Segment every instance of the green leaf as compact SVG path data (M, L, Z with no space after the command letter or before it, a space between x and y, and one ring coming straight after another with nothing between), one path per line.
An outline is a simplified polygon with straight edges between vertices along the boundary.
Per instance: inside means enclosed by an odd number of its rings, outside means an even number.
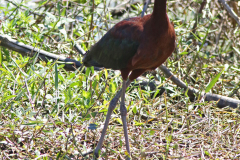
M78 85L80 83L76 82L72 82L74 83L71 83L69 87L71 88Z
M240 52L237 48L233 47L233 48L240 56Z
M8 9L6 7L0 6L0 10Z
M187 52L183 52L178 55L185 55L189 53Z
M134 120L134 125L137 126L141 126L145 124L145 123L138 122Z
M154 94L153 98L157 98L156 97L160 91L160 89L157 89Z
M44 122L42 121L30 121L30 123L25 123L21 125L37 125L44 124Z
M102 109L98 112L101 113L105 113L109 110L107 109Z
M240 72L240 69L233 67L231 67L232 70Z
M89 99L91 96L91 92L85 91L83 89L83 93L82 94L84 98Z
M116 118L116 121L121 124L122 124L122 120L120 118Z
M204 151L205 155L210 156L210 153L208 151Z
M61 15L62 16L64 17L66 13L66 8L63 8L63 12L62 10Z
M28 76L19 66L12 57L11 58L14 63L19 69L22 74L26 77L28 77Z
M105 75L106 80L108 76L108 70L106 69L104 69Z
M154 135L155 134L155 130L150 130L150 135Z
M40 1L39 3L39 7L47 3L49 1L47 0L43 1Z
M94 67L92 67L94 66L90 67L92 74L94 74Z
M69 77L66 78L69 80L70 80L76 75L73 71L73 73L71 73Z
M56 16L49 12L45 12L46 15L55 21L57 20ZM44 28L44 25L43 26Z
M218 80L222 74L225 69L225 67L221 72L217 74L215 78L213 78L213 79L207 86L205 90L206 93L209 92Z
M110 82L109 88L112 93L115 93L116 92L116 88L117 88L115 83L113 81L111 84Z
M90 75L90 70L89 66L86 70L85 75L88 76Z
M58 14L60 17L61 13L61 9L60 2L58 2L57 5L58 13L60 14Z
M16 95L12 95L7 97L2 101L4 102L12 98L16 97Z
M14 79L16 79L12 72L10 70L7 66L7 64L6 66L3 62L2 64L4 68L5 67L12 77Z
M137 107L135 105L132 110L135 115L137 112Z

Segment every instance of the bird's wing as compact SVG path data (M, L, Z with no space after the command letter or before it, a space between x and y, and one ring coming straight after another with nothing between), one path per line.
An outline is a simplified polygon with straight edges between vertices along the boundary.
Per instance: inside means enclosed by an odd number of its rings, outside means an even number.
M122 69L126 67L129 61L136 53L139 46L139 37L141 34L142 30L141 25L138 25L138 18L131 18L133 19L128 19L120 22L117 24L110 30L94 45L91 48L86 55L83 61L86 65L87 62L90 65L97 66L101 66L107 68L118 69Z

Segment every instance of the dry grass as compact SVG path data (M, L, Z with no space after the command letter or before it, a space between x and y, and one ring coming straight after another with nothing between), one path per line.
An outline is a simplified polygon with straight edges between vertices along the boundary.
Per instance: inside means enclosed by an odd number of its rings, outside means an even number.
M120 88L121 80L119 73L108 70L104 70L97 72L89 68L85 72L78 70L71 72L64 70L62 65L52 62L46 63L32 58L24 57L1 46L0 51L0 116L0 159L90 159L92 155L82 156L82 154L94 149L100 136L109 102L116 92ZM148 87L137 87L138 81L128 89L126 96L126 105L128 109L128 128L132 155L132 159L240 159L240 138L239 109L225 108L217 108L214 102L207 103L201 99L197 99L193 102L186 95L183 90L164 77L158 68L155 72L149 72L143 75L151 81L158 81L161 85L156 90L152 90ZM203 10L203 15L198 18L198 27L194 36L189 36L196 19L196 12L201 4L194 1L168 1L169 16L174 23L178 41L177 49L165 64L176 75L188 85L203 91L217 74L223 71L221 76L210 92L239 99L239 74L240 70L239 59L239 29L235 27L228 15L217 1L210 1ZM94 10L94 15L91 11L92 2L82 0L81 3L49 2L36 4L38 9L25 8L30 4L23 3L17 7L10 3L10 6L0 5L5 7L1 12L5 19L1 19L0 34L7 34L29 45L35 45L44 50L54 53L63 54L81 60L72 49L72 40L80 44L85 50L97 40L115 23L127 17L138 16L141 12L141 4L133 5L131 9L121 16L109 17L111 9L105 1L97 1ZM118 106L113 113L101 153L101 159L125 159L125 145L119 110ZM33 17L31 10L43 15L42 19L36 13ZM151 4L146 12L151 13L152 7ZM160 92L164 87L164 93ZM70 19L60 19L64 17ZM75 21L76 17L80 21ZM43 14L47 11L47 15Z

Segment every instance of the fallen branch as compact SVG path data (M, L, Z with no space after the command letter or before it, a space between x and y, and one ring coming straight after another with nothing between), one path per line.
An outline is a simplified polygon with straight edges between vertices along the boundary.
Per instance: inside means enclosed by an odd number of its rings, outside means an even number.
M172 73L168 68L163 65L162 65L159 67L166 77L171 79L171 81L177 85L179 87L184 89L184 91L187 91L188 96L193 100L200 96L200 97L204 97L204 100L207 101L217 101L217 107L222 108L226 106L229 106L233 108L237 108L239 104L240 107L240 100L238 100L224 96L219 95L215 94L205 93L207 94L201 93L199 93L199 91L191 87L186 86L185 83L180 80L175 76ZM204 0L202 3L198 13L198 15L201 14L203 9L206 4L206 0ZM148 0L143 9L141 17L142 16L143 18L146 9L150 0ZM196 21L193 28L193 31L194 33L197 25Z
M239 104L240 107L240 100L238 100L228 97L220 95L208 93L199 93L199 91L191 87L186 86L185 83L180 80L175 76L172 73L172 72L163 65L160 66L161 71L165 74L166 77L172 79L170 80L178 86L178 87L183 88L184 88L185 92L186 90L188 95L191 99L195 99L200 96L200 97L204 97L204 100L207 101L217 101L217 107L222 108L226 106L229 106L233 108L237 108Z
M23 44L22 42L18 42L17 40L14 40L9 37L5 35L0 35L0 46L2 46L14 51L21 53L23 56L27 56L32 57L39 53L38 58L46 62L50 60L56 61L66 62L63 64L65 64L64 68L69 71L73 71L82 66L82 64L78 61L58 55L33 47L32 46ZM100 70L99 68L95 67L94 69L96 70ZM81 52L80 49L79 52Z
M20 53L25 56L29 56L32 57L38 53L39 53L39 58L46 62L50 60L65 62L65 66L64 67L66 70L73 71L77 69L83 65L78 61L62 56L56 55L52 53L44 51L22 43L5 36L0 35L0 46L2 46ZM188 95L193 101L197 97L199 96L204 97L205 101L217 101L217 107L223 108L221 107L229 106L233 108L237 108L240 104L240 100L238 100L224 96L223 96L215 94L206 93L208 94L200 93L199 95L199 91L191 87L186 86L185 83L180 80L175 76L173 75L169 69L168 69L163 65L161 65L160 68L167 78L169 78L174 83L181 88L184 88L185 92L186 90ZM157 85L161 84L158 82L148 82L143 77L142 79L141 77L136 80L140 81L144 81L139 85L146 86L146 85L150 86L151 90L155 90ZM82 55L83 50L79 48L75 44L75 48L79 49ZM102 68L95 67L94 69L100 71Z

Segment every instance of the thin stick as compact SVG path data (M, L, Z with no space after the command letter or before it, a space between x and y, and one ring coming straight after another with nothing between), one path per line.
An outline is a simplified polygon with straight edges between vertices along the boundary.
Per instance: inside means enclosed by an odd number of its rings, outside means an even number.
M92 12L91 16L91 20L90 27L89 31L92 31L93 25L93 18L95 6L95 0L92 0L93 5L92 6L91 12ZM91 35L91 32L89 32L88 37L88 42L89 40ZM86 44L86 48L88 48L88 46L89 42Z
M7 36L0 35L0 46L2 46L20 53L24 56L27 56L32 57L37 53L39 53L38 57L44 61L48 62L50 59L65 62L65 66L64 67L65 69L70 71L74 71L79 68L83 66L82 65L79 61L61 56L42 50L36 48L29 45L26 45L16 40L14 40ZM205 94L205 101L218 101L217 106L220 107L231 106L229 107L236 108L240 104L240 100L238 100L224 96L219 95L215 94ZM175 76L163 65L161 65L160 68L164 74L168 77L172 76L172 74L174 78L171 78L171 81L181 87L185 86L184 89L189 89L184 83ZM194 94L189 95L190 99L195 99L196 95ZM98 71L102 69L98 67L94 67L94 70ZM149 83L142 83L144 85ZM156 85L160 85L157 82ZM196 89L196 93L198 92Z
M148 0L146 1L141 14L141 17L143 17L146 10L150 1L151 0Z
M237 22L238 26L240 26L240 21L238 16L237 15L230 7L225 1L226 0L218 0L224 7L226 10L235 21Z

